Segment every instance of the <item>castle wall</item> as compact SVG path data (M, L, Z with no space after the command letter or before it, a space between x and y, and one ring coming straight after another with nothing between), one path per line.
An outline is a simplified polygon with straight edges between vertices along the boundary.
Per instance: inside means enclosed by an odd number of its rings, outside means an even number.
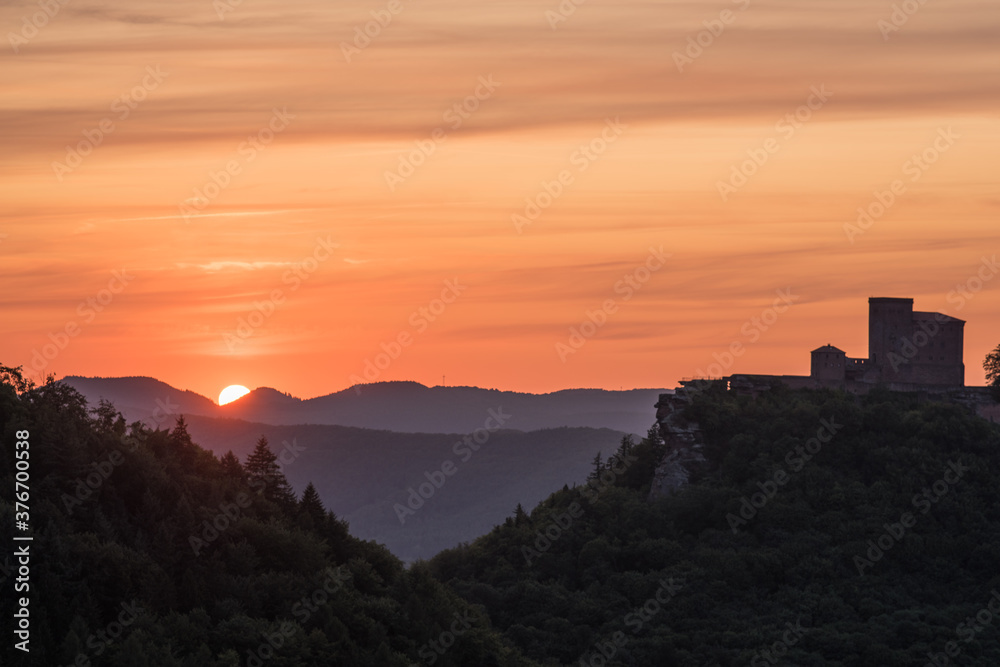
M956 387L964 385L964 322L938 313L913 313L912 335L900 340L900 350L888 354L890 373L888 377L892 380L924 385L943 385Z

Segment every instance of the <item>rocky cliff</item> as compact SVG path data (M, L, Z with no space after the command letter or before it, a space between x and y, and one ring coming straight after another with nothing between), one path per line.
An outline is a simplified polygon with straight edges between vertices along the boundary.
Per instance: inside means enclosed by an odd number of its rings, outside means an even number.
M668 496L690 482L692 475L702 471L707 462L703 454L702 432L698 423L690 421L684 417L683 412L690 403L693 395L702 388L692 383L682 382L673 394L661 394L656 406L657 410L656 415L667 449L664 458L656 470L650 493L650 500Z

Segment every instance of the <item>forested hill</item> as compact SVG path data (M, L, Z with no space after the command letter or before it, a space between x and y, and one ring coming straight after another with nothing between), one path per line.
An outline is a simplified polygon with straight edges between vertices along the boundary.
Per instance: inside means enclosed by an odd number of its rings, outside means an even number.
M954 405L920 402L913 396L876 392L862 398L831 391L775 390L757 397L735 396L718 387L697 395L687 415L704 429L709 470L671 497L649 503L650 480L663 445L657 442L624 443L616 458L599 464L587 485L559 490L529 513L521 512L475 543L441 553L429 563L433 574L470 603L485 605L496 627L528 656L551 665L753 665L846 666L999 665L1000 661L1000 442L997 428Z
M333 665L377 667L418 665L530 665L493 630L481 607L470 605L438 583L421 564L407 570L384 547L351 537L344 522L327 512L310 486L300 499L292 494L265 441L243 463L230 456L219 459L192 442L182 421L168 431L151 431L138 423L130 425L107 403L90 415L83 397L65 384L51 383L32 389L23 382L17 369L0 368L0 530L7 544L0 560L0 611L4 638L0 665L60 666L208 667ZM17 461L29 461L23 501L29 513L15 518L13 495ZM25 597L28 637L13 634ZM10 536L28 534L34 541L11 543ZM24 560L15 556L12 545L29 551ZM24 518L31 528L27 533L14 525Z

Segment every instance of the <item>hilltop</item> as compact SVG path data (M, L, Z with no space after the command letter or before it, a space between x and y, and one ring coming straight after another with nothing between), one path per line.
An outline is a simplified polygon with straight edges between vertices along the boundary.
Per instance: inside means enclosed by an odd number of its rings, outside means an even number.
M793 390L780 386L756 396L736 394L718 383L694 396L683 417L700 427L706 464L673 493L650 500L651 487L666 446L656 438L622 446L614 458L595 467L587 484L558 491L530 511L518 514L472 544L441 553L431 561L431 572L469 602L483 605L504 637L533 659L554 664L659 665L941 665L961 654L961 664L1000 665L1000 578L1000 513L995 497L1000 484L1000 430L962 406L877 389L862 397L835 390Z

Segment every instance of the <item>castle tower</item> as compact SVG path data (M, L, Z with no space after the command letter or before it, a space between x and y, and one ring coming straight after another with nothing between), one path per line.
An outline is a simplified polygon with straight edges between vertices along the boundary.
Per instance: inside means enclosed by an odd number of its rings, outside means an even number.
M869 380L876 382L885 382L910 383L912 365L900 361L908 358L904 356L904 341L911 340L913 333L913 298L869 298Z
M929 386L946 386L959 387L964 385L964 321L939 313L913 311L913 300L908 298L869 298L869 359L864 381Z
M964 321L940 313L926 312L914 312L913 317L914 321L912 345L908 351L912 357L912 381L923 384L932 385L964 386Z
M846 352L828 344L811 352L811 377L821 380L844 381L846 376Z

